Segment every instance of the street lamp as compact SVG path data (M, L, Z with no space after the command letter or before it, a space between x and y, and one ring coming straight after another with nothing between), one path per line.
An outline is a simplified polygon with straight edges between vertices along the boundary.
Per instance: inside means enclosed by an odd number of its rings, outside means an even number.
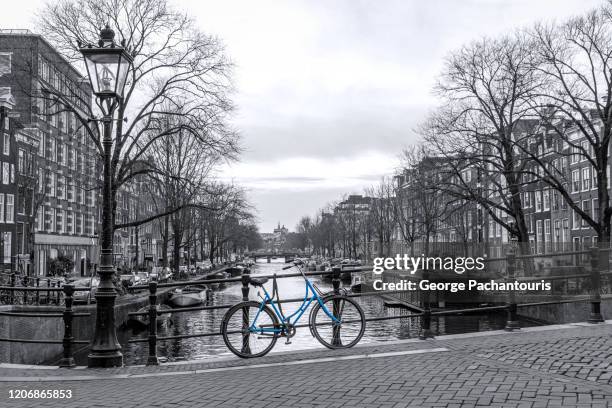
M96 103L104 115L100 120L103 125L103 161L104 169L102 225L100 260L100 266L98 272L100 282L95 296L97 305L95 331L88 360L88 367L107 367L120 366L124 363L121 348L116 335L114 310L116 291L112 281L116 270L113 264L113 238L111 154L113 145L112 130L113 114L118 105L123 103L123 93L128 71L133 59L125 48L125 39L120 46L114 42L115 32L107 25L100 33L100 38L97 47L90 44L83 46L79 43L80 51L83 55L92 90L96 97Z

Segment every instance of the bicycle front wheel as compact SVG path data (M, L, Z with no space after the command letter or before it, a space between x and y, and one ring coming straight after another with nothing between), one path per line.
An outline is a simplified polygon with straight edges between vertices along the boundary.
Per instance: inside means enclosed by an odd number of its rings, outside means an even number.
M223 319L221 327L221 331L225 343L229 350L240 358L251 358L264 356L273 348L279 336L280 326L276 315L266 306L261 309L261 303L250 301L237 304L228 310Z
M348 348L352 347L358 343L364 334L366 322L364 313L361 307L353 300L345 296L337 295L333 295L323 299L322 303L326 310L324 310L320 303L316 303L311 313L310 324L311 330L316 339L325 346L331 349ZM327 312L333 315L336 320L332 319Z

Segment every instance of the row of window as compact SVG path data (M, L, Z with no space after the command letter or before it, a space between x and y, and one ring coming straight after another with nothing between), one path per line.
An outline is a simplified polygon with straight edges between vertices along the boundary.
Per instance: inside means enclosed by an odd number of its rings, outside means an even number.
M39 210L37 218L37 231L42 232L67 234L72 235L94 235L96 230L96 221L93 215L70 211L47 206L43 206Z
M78 86L78 84L63 73L41 55L39 53L38 60L38 69L39 77L48 84L67 97L75 104L79 105L84 111L87 107L88 96L86 92Z
M45 173L42 169L39 173L39 192L42 193L44 187L44 193L50 198L56 198L66 200L73 203L84 204L90 207L94 207L96 204L97 189L86 190L81 186L76 186L74 182L70 178L66 178L64 175L51 172Z
M85 154L75 147L72 147L65 143L60 142L56 142L56 139L52 137L46 137L42 133L38 152L39 156L47 158L50 161L66 166L75 171L85 174L87 169L87 174L91 176L95 175L95 160L93 156Z

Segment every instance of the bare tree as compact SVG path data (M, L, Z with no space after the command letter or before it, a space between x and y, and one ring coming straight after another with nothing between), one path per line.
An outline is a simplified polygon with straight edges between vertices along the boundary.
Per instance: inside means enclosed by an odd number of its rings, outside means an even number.
M233 107L229 96L231 89L230 77L231 65L219 40L198 30L189 16L174 10L163 0L68 0L60 2L49 2L39 15L39 27L47 39L71 62L78 66L82 65L78 44L97 40L99 29L107 24L123 39L134 57L134 62L129 71L125 94L115 113L115 134L111 162L112 189L113 197L121 186L142 174L159 173L159 167L152 166L149 157L155 145L165 139L171 139L180 134L192 136L202 156L211 153L233 159L238 152L237 135L228 125L227 118ZM97 115L97 109L84 110L83 95L77 92L61 92L43 87L41 83L39 97L54 102L55 112L72 111L93 142L101 156L103 152L99 122L89 120ZM181 117L181 121L169 121L173 126L159 126L163 119ZM116 197L113 207L113 218L116 211ZM164 211L179 211L175 207Z
M533 69L534 59L531 40L524 35L517 34L496 39L483 39L464 47L450 55L436 89L443 103L440 109L433 113L421 129L429 148L436 154L446 158L446 168L449 174L445 179L450 185L444 187L447 192L458 199L476 201L491 218L521 242L528 242L529 238L522 202L523 178L526 163L521 158L521 153L516 147L517 142L531 134L537 121L533 119L532 100L541 85L541 79ZM465 179L472 176L471 169L476 169L477 183Z
M396 229L397 221L395 203L395 190L391 179L384 177L378 185L368 188L365 193L372 200L370 208L370 215L369 219L373 237L377 238L378 246L378 256L390 256L392 248L391 247L393 235Z
M542 123L542 133L550 135L562 142L554 149L558 157L577 157L579 161L585 161L591 167L589 171L597 189L598 208L593 212L583 207L572 198L571 180L566 160L549 161L543 155L528 149L523 150L539 168L537 172L538 177L558 191L571 208L596 232L600 242L610 242L612 209L608 187L610 172L608 157L612 131L612 27L612 3L608 3L582 16L572 18L562 24L537 24L530 32L537 45L531 52L537 57L533 68L544 76L546 85L533 102Z
M417 240L423 242L423 249L425 253L429 253L431 243L439 230L439 226L446 216L449 197L440 186L447 174L444 168L445 158L430 156L423 145L411 146L404 150L402 160L402 165L405 169L406 180L404 184L398 188L397 195L402 197L402 202L410 205L397 209L403 213L403 223L409 224L411 252L414 253L414 245Z

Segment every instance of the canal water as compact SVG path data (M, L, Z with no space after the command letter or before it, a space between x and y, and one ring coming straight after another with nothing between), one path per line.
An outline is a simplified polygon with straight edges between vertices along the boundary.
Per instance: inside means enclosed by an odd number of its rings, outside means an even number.
M158 342L158 355L162 362L204 359L233 356L227 349L221 336L208 336ZM168 336L220 331L221 322L226 309L173 313L169 322L158 330L159 336ZM502 329L505 323L505 313L489 313L480 315L460 316L433 318L431 327L435 335L451 334ZM367 323L364 336L360 344L418 337L419 318L401 318ZM124 345L123 351L126 365L145 364L147 354L147 343L135 343L125 344L127 338L146 338L146 331L137 333L127 330L120 335ZM278 352L303 349L321 349L325 347L319 344L307 328L298 328L290 344L286 346L284 338L280 338L272 352ZM361 298L356 298L362 307L367 318L372 317L395 316L410 313L404 309L385 307L382 300L377 296L368 296ZM242 298L240 282L215 290L208 305L234 304L240 302ZM305 286L303 278L299 277L278 279L280 299L299 298L304 296ZM281 271L285 264L282 259L266 263L265 259L256 264L251 271L252 276L260 275L289 273L296 270ZM323 281L318 277L309 277L323 292L331 291L332 283ZM298 307L299 303L282 304L286 315ZM250 299L257 300L257 290L251 286ZM272 280L265 284L267 291L272 294ZM308 310L302 317L300 323L308 323Z

